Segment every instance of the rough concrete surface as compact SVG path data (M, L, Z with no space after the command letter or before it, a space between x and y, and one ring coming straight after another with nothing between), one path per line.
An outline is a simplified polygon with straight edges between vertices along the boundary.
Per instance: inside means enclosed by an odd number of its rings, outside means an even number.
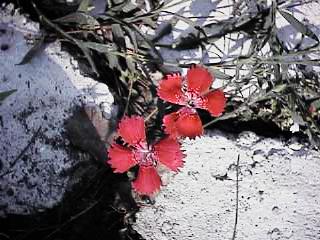
M187 156L185 165L177 175L163 175L162 178L165 183L160 193L156 196L154 205L142 205L141 209L137 216L137 221L134 227L145 239L150 240L232 239L235 221L236 203L236 166L238 154L240 156L239 177L239 212L236 239L257 240L278 240L283 239L302 240L311 240L320 239L320 161L319 152L313 150L306 144L300 144L294 139L287 142L280 139L274 139L262 138L250 132L243 133L239 136L225 134L218 132L208 132L206 136L193 140L184 140L183 147ZM234 56L245 55L249 49L250 41L242 34L235 33L215 42L222 54L214 46L206 47L204 58L202 49L179 51L164 49L160 50L167 62L201 62L205 63L214 62L215 54L220 54L223 60L227 60ZM199 25L218 19L224 19L231 17L232 7L226 8L222 6L233 5L233 1L223 0L219 1L207 0L198 0L181 2L177 0L171 4L180 3L167 10L187 17L194 16L210 16L215 18L192 18ZM308 24L318 37L320 33L320 4L318 0L302 6L291 8L292 14L304 24ZM293 47L302 40L301 34L288 23L281 15L277 13L276 24L279 29L279 38L284 41L289 49ZM162 39L162 43L172 43L193 30L189 25L169 14L164 14L160 21L178 21L172 34ZM227 84L221 79L215 82L215 87ZM308 39L304 39L302 46L315 43ZM235 75L235 69L229 69L224 72L230 75ZM308 67L309 70L319 72L319 67ZM267 44L263 52L271 50ZM247 71L240 71L241 76L245 75ZM289 67L293 74L296 69ZM298 123L292 124L299 129ZM246 96L246 92L241 93Z
M0 43L1 47L0 54L0 92L14 89L18 90L7 98L0 107L0 216L10 213L25 214L54 206L61 200L68 185L69 177L64 173L82 160L71 154L69 143L64 134L64 122L70 115L75 105L89 104L101 106L106 115L110 114L113 98L106 85L98 83L91 79L81 75L76 62L70 55L60 50L60 43L49 44L44 51L32 59L30 63L23 65L17 65L32 46L26 39L34 39L38 31L38 24L28 21L25 17L20 16L11 6L0 12Z
M311 150L307 144L301 144L293 140L286 142L280 139L261 138L251 132L244 132L238 136L223 134L219 132L208 132L204 137L193 140L185 140L183 146L186 156L185 165L178 174L171 176L169 184L163 187L156 199L155 204L142 207L137 216L137 222L134 227L146 240L197 239L232 239L236 209L236 170L238 154L240 156L239 167L239 212L236 239L271 240L277 239L310 240L320 239L320 161L319 152Z

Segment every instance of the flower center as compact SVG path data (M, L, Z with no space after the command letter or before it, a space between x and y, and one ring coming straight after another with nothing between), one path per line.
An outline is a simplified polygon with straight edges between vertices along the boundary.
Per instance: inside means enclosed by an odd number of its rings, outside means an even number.
M155 155L152 149L145 143L140 143L138 145L134 151L134 157L140 166L156 166L156 160Z
M205 101L203 97L198 93L197 92L188 90L187 83L185 82L182 86L182 91L184 94L185 98L186 106L190 108L195 108L197 107L202 108L205 103Z
M199 107L201 108L204 103L204 100L202 96L201 96L197 93L193 91L187 91L184 93L186 97L186 102L188 107L193 108Z

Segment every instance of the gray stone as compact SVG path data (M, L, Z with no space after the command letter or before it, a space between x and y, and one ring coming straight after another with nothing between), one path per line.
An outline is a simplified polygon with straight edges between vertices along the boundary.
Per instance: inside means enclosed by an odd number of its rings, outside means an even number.
M23 65L17 65L32 46L29 41L35 38L38 31L38 24L28 21L25 17L21 16L10 6L0 13L0 46L8 46L0 51L0 92L14 89L18 90L7 98L0 107L0 216L10 213L27 214L49 208L60 202L67 188L70 184L70 177L63 174L81 160L75 154L71 155L70 145L65 135L64 123L70 116L74 107L83 104L95 106L103 105L104 115L110 116L113 98L106 85L97 82L92 79L81 75L76 62L70 55L60 50L60 44L56 42L47 46L45 50L33 58L30 63ZM15 12L12 17L11 12Z

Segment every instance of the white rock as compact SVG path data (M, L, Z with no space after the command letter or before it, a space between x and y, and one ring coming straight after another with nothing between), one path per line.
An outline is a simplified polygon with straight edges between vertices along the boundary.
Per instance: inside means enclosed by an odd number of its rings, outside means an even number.
M289 148L295 151L301 150L300 149L304 146L301 144L297 143L293 143L289 145Z
M69 177L61 174L80 161L70 155L69 143L64 134L64 121L69 117L74 106L84 104L102 105L106 115L110 114L111 105L113 102L113 98L106 85L97 82L90 78L82 76L77 68L77 62L68 54L61 51L59 43L50 44L45 51L34 58L30 63L23 65L17 65L31 46L26 44L26 34L35 34L38 30L38 24L29 21L18 14L11 16L8 8L0 13L0 26L1 30L0 37L0 45L7 44L9 48L5 51L0 51L0 92L13 89L18 90L7 98L0 107L0 216L9 213L26 214L48 208L60 202L68 185ZM39 134L22 155L18 156L29 143L35 133L40 127Z
M236 164L238 155L240 155L239 196L239 215L237 229L237 239L320 239L320 175L320 160L319 153L310 149L303 152L298 156L287 154L288 147L279 139L260 138L253 146L241 146L234 140L236 136L222 134L218 132L212 132L196 140L185 140L183 146L186 154L185 165L178 174L174 175L168 185L163 187L156 200L154 205L143 206L137 216L137 221L134 227L146 240L175 239L191 240L196 239L231 239L233 231L235 218L236 190ZM279 149L266 157L265 151L272 148ZM227 174L229 180L217 180L216 176L223 176ZM260 156L255 163L253 160L253 155Z
M295 123L290 127L290 130L292 133L299 132L300 129L299 124Z

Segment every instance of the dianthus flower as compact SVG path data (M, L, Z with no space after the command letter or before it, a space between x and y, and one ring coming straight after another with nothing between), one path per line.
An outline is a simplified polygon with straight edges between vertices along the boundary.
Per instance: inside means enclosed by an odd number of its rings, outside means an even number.
M178 171L178 168L183 167L183 159L184 155L180 149L180 145L177 140L166 137L153 145L149 145L146 140L144 120L142 117L136 116L131 117L124 117L120 122L118 128L118 133L125 143L127 143L125 147L114 142L108 150L109 161L107 161L114 170L115 173L123 173L127 171L132 167L139 164L139 168L137 178L132 183L133 188L140 194L147 195L151 195L159 190L161 185L161 179L156 169L158 162L160 162L172 171Z
M180 74L167 75L166 78L160 81L158 89L158 96L162 99L171 103L172 103L184 106L176 112L165 115L163 119L163 124L165 128L165 132L171 136L171 138L186 137L194 138L203 134L203 128L201 120L196 110L198 108L207 110L212 116L217 117L221 115L224 110L226 102L225 96L222 90L218 89L215 90L209 89L214 80L213 76L204 68L199 66L195 66L188 69L187 75L183 78Z

